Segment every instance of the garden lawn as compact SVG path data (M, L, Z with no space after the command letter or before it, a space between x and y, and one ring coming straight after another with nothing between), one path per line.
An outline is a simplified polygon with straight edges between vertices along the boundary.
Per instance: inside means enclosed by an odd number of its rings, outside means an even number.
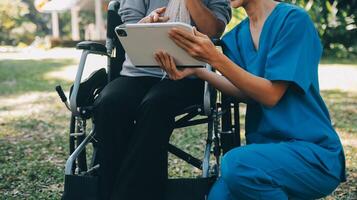
M59 71L75 63L75 60L65 59L46 59L44 60L0 60L0 199L35 199L59 199L63 188L64 168L65 160L68 155L68 131L69 113L59 99L54 91L55 84L61 83L67 91L70 84L66 79L54 78L49 78L48 73ZM357 169L357 93L334 91L322 91L323 96L329 108L333 122L341 137L344 145L347 162L348 181L344 183L330 196L325 199L339 199L349 200L356 199ZM172 142L200 157L205 139L205 126L198 126L192 128L176 130L172 138ZM175 157L170 156L170 166L169 171L171 177L193 177L199 175L199 171L192 168Z

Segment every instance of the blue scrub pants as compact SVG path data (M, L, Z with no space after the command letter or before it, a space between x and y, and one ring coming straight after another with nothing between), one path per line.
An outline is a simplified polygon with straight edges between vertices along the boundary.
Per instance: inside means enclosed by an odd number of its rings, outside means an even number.
M312 150L305 147L297 142L281 142L283 143L263 144L253 144L231 150L222 159L221 171L222 175L214 185L207 200L274 200L297 199L316 199L331 194L340 182L339 179L325 172L327 168L322 161L318 161L318 157ZM311 159L316 159L316 162L311 162Z

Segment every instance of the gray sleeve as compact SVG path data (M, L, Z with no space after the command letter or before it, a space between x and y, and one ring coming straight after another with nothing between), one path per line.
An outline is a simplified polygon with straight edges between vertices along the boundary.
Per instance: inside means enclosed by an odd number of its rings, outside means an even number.
M147 8L147 4L148 0L120 0L120 5L119 14L124 24L125 23L136 23L146 16Z
M230 0L209 0L208 6L207 6L217 17L219 19L226 24L228 24L231 18L231 13Z

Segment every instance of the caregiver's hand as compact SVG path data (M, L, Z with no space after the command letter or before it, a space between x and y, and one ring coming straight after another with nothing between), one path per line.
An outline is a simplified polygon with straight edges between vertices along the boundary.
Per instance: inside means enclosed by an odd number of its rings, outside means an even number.
M167 53L162 51L160 51L155 53L155 58L157 62L162 69L166 71L170 79L175 80L179 80L192 75L197 75L197 73L206 69L200 68L182 68L178 69L175 63L174 58Z
M208 63L212 65L214 62L221 54L216 48L209 37L201 33L194 27L193 29L193 33L187 30L182 29L178 28L174 28L168 32L170 37L175 43L186 51L193 57L201 61Z
M161 16L165 13L166 9L166 7L162 7L157 9L156 9L150 13L150 14L139 21L138 23L150 23L167 22L169 19L169 17L165 17Z

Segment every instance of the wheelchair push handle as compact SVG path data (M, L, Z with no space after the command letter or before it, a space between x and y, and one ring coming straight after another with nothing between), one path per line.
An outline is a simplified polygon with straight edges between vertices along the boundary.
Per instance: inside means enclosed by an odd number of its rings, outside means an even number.
M67 99L66 95L65 95L63 90L61 86L59 85L58 84L55 88L58 94L61 99L62 102L65 103L67 102Z

